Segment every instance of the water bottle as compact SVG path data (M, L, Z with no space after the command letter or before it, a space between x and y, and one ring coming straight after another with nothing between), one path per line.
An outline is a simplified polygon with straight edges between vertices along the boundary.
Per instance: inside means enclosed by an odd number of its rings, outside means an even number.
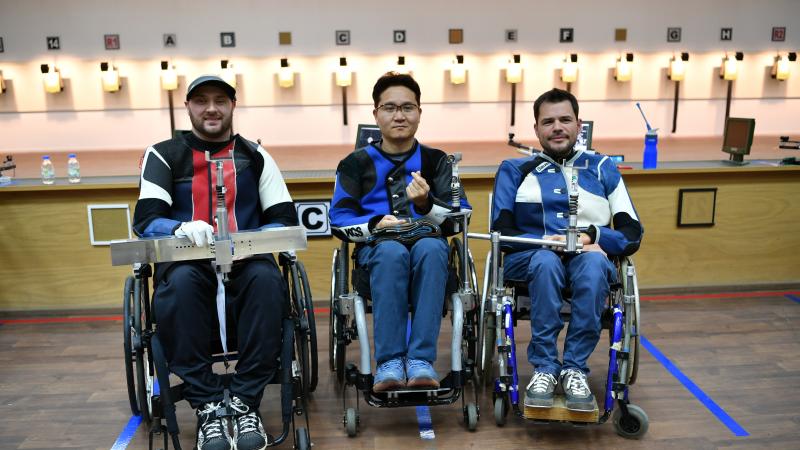
M55 170L49 156L45 155L46 156L42 156L41 172L42 182L43 184L50 185L55 182Z
M646 133L645 138L643 158L643 169L655 169L657 166L658 153L657 148L658 138L656 129L651 129Z
M75 153L68 155L68 166L67 170L69 183L80 183L80 166Z

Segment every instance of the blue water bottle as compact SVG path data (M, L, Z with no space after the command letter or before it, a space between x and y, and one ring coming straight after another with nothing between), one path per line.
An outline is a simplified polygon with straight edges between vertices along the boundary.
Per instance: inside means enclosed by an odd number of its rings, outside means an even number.
M639 103L637 101L636 106L639 110L645 122L647 128L647 132L645 136L645 140L643 156L643 169L655 169L657 165L658 154L657 149L658 138L657 133L658 129L651 127L644 114Z
M643 159L643 169L655 169L657 165L658 154L657 147L658 140L657 129L651 129L646 133L645 137Z

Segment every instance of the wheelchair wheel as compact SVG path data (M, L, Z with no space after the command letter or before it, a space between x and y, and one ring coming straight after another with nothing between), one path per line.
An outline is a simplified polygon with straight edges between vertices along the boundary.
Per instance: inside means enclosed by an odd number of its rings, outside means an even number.
M645 435L649 427L649 419L644 410L637 406L632 404L627 404L627 414L623 413L621 408L614 410L613 420L616 431L621 436L631 439L639 439Z
M353 408L347 408L344 419L344 423L348 437L352 437L356 436L358 430L359 416L357 411Z
M477 283L475 275L474 262L472 258L471 252L467 252L467 267L462 269L463 246L460 239L452 238L450 245L450 249L448 266L455 268L458 278L460 290L463 285L464 281L461 277L466 277L470 292L477 293ZM476 349L477 345L478 333L477 315L475 309L471 310L464 310L465 318L462 331L463 335L462 344L462 360L465 362L470 361L470 365L474 365L477 358Z
M498 427L504 426L506 422L507 411L505 399L501 396L497 396L494 401L494 416L495 422Z
M308 332L306 337L308 354L310 365L310 370L308 388L308 392L314 392L318 383L318 354L316 328L312 296L310 285L306 271L302 262L298 261L296 263L298 275L300 279L301 295L298 297L303 301L302 310L308 324Z
M491 251L487 256L484 274L484 280L481 298L479 308L480 313L479 318L478 343L477 368L476 372L480 381L486 386L490 385L494 381L493 376L493 360L495 348L495 339L496 328L494 311L487 311L490 305L492 279L491 270Z
M464 413L464 418L466 426L469 431L474 431L477 429L478 417L478 410L476 404L472 403L468 403L465 408Z
M145 308L143 304L146 300L143 291L143 282L140 280L135 280L133 284L133 303L134 301L133 328L134 366L136 377L136 389L139 408L142 419L146 424L150 424L152 416L152 404L153 376L152 363L150 360L149 339L144 338L144 332L143 323L150 322L145 316Z
M334 249L333 256L331 282L331 293L329 317L330 318L329 335L329 363L332 371L336 373L336 379L340 386L345 382L346 343L344 338L345 318L343 315L337 313L338 307L339 296L345 294L347 289L347 257L346 253L340 249Z
M123 343L125 371L130 408L133 415L139 415L140 413L137 401L136 383L134 377L134 350L132 346L133 318L132 311L133 309L132 304L134 300L133 293L133 284L135 281L133 276L128 276L125 281L123 295Z
M627 268L634 265L631 257L624 258L622 265L623 280L624 292L631 292L634 296L634 306L630 311L626 311L626 314L633 314L633 318L632 323L633 327L630 348L631 356L628 375L628 385L633 385L636 381L638 376L639 356L640 352L639 335L641 334L640 325L640 310L638 285L635 268L631 277L627 277Z
M308 430L304 427L300 427L295 430L295 444L294 448L298 450L311 450L311 445Z

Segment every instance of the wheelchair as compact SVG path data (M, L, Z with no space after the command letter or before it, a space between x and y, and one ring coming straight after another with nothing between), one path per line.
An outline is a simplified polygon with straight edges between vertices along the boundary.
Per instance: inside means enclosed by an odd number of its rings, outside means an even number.
M431 390L405 390L374 393L370 344L366 315L373 310L367 269L357 266L355 254L351 255L348 241L344 241L333 251L331 279L329 350L329 366L342 390L343 408L343 423L348 436L355 437L361 423L359 409L359 392L371 407L435 406L452 404L461 399L464 422L469 431L476 430L479 414L477 384L474 379L478 336L477 279L472 255L467 245L468 221L469 211L455 210L449 214L459 225L461 237L452 237L449 242L448 277L443 315L450 314L452 329L450 372L440 381L440 388ZM451 184L453 194L452 205L460 205L460 183L457 166L461 154L448 156L454 169ZM354 339L359 341L358 365L347 361L347 347ZM347 387L355 387L355 407L348 407ZM465 400L464 390L469 383L473 385L474 402Z
M512 280L503 278L501 241L540 244L547 241L501 236L497 231L487 235L470 234L472 238L491 240L491 247L486 260L480 312L479 348L477 376L486 385L493 385L494 420L497 426L504 426L509 410L513 410L516 416L540 422L565 422L580 425L605 423L612 415L616 433L627 438L641 438L647 431L649 422L645 411L629 401L629 387L635 383L638 374L640 321L639 297L635 266L630 257L617 258L618 282L611 284L606 308L601 317L602 328L609 330L609 361L602 414L596 409L591 413L575 413L559 407L557 398L554 408L521 408L514 328L519 320L530 319L530 303L519 299L529 297L527 282L520 280ZM565 292L561 314L565 321L569 319L569 292ZM618 409L613 408L616 399Z
M155 331L155 321L149 285L153 272L150 264L135 263L132 273L125 281L123 296L123 334L125 371L130 408L134 415L140 415L149 428L149 448L152 450L157 435L162 435L164 450L168 448L168 433L176 450L180 450L179 429L175 413L175 403L182 400L182 383L171 385L164 352ZM318 381L316 332L311 291L303 264L290 252L280 252L278 258L289 300L288 317L283 320L283 333L279 375L273 383L281 386L282 432L267 445L272 446L283 443L289 435L290 427L293 432L294 448L306 450L311 448L307 410L309 394L315 390ZM225 359L219 337L215 335L213 362L228 362L236 359L235 336L228 336L229 353ZM223 381L228 386L232 374L224 374Z

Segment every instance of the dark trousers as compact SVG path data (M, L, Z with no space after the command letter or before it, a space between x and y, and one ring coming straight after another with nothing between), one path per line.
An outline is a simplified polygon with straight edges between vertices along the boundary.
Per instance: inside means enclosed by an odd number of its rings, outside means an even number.
M163 343L170 370L184 381L184 396L194 409L204 403L222 400L224 386L220 376L212 372L212 350L219 345L219 325L216 309L216 294L217 280L210 262L204 260L157 267L154 305L158 336ZM270 256L264 259L242 261L234 264L225 288L228 343L235 337L236 345L228 350L237 349L239 354L229 390L247 404L257 408L260 403L265 387L278 373L282 330L282 319L286 314L286 290L281 273L274 259Z

